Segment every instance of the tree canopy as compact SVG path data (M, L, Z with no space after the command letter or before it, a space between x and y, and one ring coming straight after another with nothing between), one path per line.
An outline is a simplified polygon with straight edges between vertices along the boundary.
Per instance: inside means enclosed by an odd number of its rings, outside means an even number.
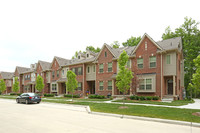
M18 77L15 77L14 80L15 80L12 88L14 92L18 92L20 87L19 88L19 84Z
M125 47L126 46L135 46L140 42L141 38L141 36L137 37L130 36L132 37L130 38L125 42L124 42L121 44Z
M124 95L130 87L131 81L133 77L133 75L132 71L127 68L126 67L129 57L126 52L127 51L123 51L120 56L118 60L119 67L119 71L116 77L116 85L120 92L124 93L122 94Z
M200 53L200 31L198 28L199 23L194 20L191 18L185 17L184 19L184 23L178 28L176 28L174 32L172 31L171 30L169 26L166 28L165 32L162 36L163 40L170 39L168 38L178 37L178 36L182 37L183 47L184 64L185 78L185 84L186 90L191 81L193 73L195 72L196 66L195 66L193 61L192 60L196 58Z
M120 47L120 43L117 41L115 41L109 45L114 48L119 48Z
M72 102L73 100L73 94L75 90L78 86L78 83L76 79L76 74L70 70L68 71L67 72L67 76L66 87L67 91L72 93Z
M0 94L6 90L6 85L4 79L0 79Z
M35 86L38 91L41 92L42 92L42 91L44 88L44 83L43 78L39 75L36 80L36 86Z

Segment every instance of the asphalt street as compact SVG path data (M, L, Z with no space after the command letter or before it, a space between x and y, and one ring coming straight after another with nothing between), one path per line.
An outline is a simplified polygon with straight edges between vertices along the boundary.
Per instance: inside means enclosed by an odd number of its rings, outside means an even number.
M166 133L192 133L200 133L200 128L180 125L175 125L171 124L147 121L128 119L123 119L115 117L88 114L84 106L78 106L58 104L41 103L39 104L31 104L27 105L23 104L18 104L13 100L0 99L0 133L60 133L127 133L131 132L138 133L161 133L159 132Z

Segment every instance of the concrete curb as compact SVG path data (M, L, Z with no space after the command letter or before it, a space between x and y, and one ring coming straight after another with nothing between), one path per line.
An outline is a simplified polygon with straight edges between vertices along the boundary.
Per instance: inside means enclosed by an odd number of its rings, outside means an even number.
M94 112L89 113L92 114L97 115L108 116L121 118L130 119L140 120L149 121L158 122L172 124L187 126L197 127L200 128L200 123L194 123L181 121L171 120L164 119L154 118L145 117L135 116L124 115L114 114L108 113Z

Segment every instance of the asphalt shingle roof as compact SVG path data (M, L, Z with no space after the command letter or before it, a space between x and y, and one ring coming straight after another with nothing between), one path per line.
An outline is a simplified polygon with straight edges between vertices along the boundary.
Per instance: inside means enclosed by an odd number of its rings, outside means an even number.
M39 60L38 62L39 62L43 70L43 71L48 70L50 69L51 65L51 63L50 62L42 61Z
M31 70L30 68L22 67L17 66L16 68L17 68L19 74L21 74L28 71L32 71Z
M0 72L0 73L2 77L2 79L12 79L14 75L14 73L12 72Z

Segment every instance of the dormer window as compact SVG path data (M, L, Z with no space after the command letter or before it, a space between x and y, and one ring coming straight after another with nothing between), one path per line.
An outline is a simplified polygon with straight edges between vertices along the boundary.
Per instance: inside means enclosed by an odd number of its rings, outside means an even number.
M89 54L87 54L87 59L89 56Z
M80 56L78 56L78 59L80 59Z
M107 57L107 52L105 50L105 57Z

